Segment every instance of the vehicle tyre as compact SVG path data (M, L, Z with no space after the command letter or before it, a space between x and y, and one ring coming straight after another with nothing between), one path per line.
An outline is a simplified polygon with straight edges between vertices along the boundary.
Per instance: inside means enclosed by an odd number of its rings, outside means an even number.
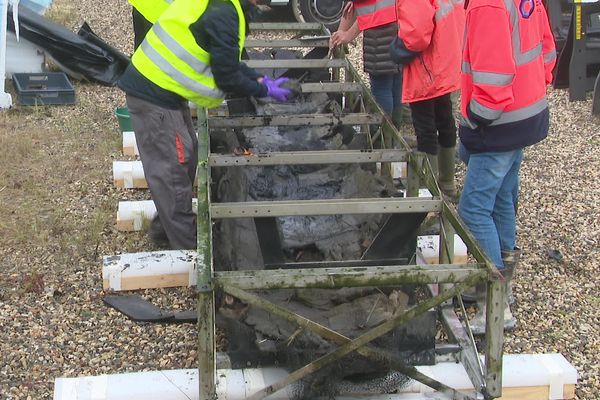
M316 22L324 24L333 33L337 28L339 24L344 4L344 0L292 0L291 5L294 16L298 22Z

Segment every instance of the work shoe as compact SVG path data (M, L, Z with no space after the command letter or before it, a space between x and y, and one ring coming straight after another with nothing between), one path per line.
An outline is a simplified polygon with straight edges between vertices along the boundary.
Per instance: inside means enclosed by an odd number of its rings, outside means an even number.
M456 161L455 154L455 147L444 148L440 146L437 158L438 160L438 183L441 191L451 202L456 203L458 202L459 194L456 187L455 176L455 165Z
M157 214L152 220L149 227L148 232L148 236L150 241L156 245L160 247L169 247L169 240L167 235Z

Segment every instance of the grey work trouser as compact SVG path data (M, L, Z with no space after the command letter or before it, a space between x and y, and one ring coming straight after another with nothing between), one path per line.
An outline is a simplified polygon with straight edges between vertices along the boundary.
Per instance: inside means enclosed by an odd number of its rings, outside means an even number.
M127 103L146 179L160 219L168 238L172 249L196 249L196 217L192 210L193 184L195 179L198 155L198 140L192 124L191 114L187 103L182 103L181 109L173 110L164 108L127 94Z

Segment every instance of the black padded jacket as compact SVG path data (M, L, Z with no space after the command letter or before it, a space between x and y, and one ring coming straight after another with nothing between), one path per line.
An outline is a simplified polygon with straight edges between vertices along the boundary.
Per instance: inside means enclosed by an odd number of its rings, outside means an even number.
M398 73L402 71L402 66L393 62L389 54L389 46L397 34L398 30L396 22L378 27L367 29L363 31L363 52L364 70L366 73L374 75Z

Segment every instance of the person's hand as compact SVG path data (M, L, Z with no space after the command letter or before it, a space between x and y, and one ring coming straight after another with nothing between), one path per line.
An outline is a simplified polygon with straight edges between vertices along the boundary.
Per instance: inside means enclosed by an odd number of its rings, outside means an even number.
M279 87L290 79L284 77L276 79L275 80L267 76L264 76L262 82L267 88L267 95L280 102L287 102L293 92L290 89Z
M338 30L331 35L329 42L329 48L332 49L340 45L347 44L351 42L354 39L349 31L342 31Z

